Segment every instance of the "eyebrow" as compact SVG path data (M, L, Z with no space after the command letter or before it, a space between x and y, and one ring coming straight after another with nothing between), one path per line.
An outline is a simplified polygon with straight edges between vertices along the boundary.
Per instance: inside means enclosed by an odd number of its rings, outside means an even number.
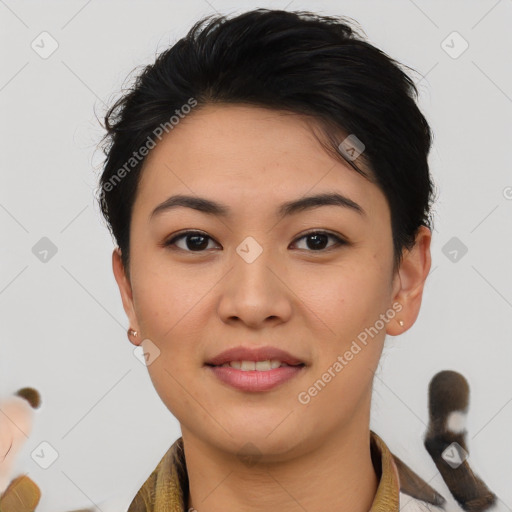
M337 206L350 209L356 212L362 216L366 216L365 210L358 204L349 198L339 193L324 193L316 195L307 196L281 204L277 211L277 216L283 218L304 211L323 206ZM150 220L154 217L163 212L179 207L184 207L193 209L209 215L224 217L229 217L232 213L231 209L227 206L212 200L206 198L184 195L175 195L170 197L156 207L152 212L150 216Z

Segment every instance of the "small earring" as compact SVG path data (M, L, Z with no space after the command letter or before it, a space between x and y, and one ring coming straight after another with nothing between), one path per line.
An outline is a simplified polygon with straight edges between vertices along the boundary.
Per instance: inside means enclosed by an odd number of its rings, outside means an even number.
M404 324L403 320L400 320L398 321L400 326L403 327L404 325Z
M138 332L134 330L131 328L129 329L128 330L128 335L132 334L135 338L136 337L138 336Z

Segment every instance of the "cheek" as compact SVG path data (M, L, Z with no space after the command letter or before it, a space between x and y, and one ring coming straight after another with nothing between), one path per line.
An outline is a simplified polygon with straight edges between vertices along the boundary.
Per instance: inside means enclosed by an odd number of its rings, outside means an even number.
M172 266L162 258L151 258L149 254L146 258L140 258L134 265L133 277L132 281L134 304L143 334L147 337L152 338L161 343L170 338L185 325L189 325L196 312L200 307L199 300L208 291L208 283L198 277L197 272L184 272L180 266Z
M361 258L358 264L344 269L337 269L336 276L324 282L322 301L316 308L318 315L322 320L318 325L328 325L330 330L324 329L325 336L318 333L318 360L311 383L319 379L319 384L328 383L313 401L319 411L329 409L334 401L340 402L340 408L336 414L341 419L355 407L363 395L370 393L373 375L380 358L385 337L385 325L379 317L388 309L388 290L387 281L374 262L371 267Z
M362 257L349 264L326 266L328 271L322 274L313 272L303 288L303 294L301 298L318 316L331 329L326 331L331 339L337 337L344 339L360 330L374 323L377 317L387 309L389 297L389 279L384 271L373 261L365 261L370 258Z
M312 372L309 384L312 395L310 407L317 412L310 414L315 418L328 416L337 421L342 421L351 416L362 399L371 395L373 375L380 359L385 336L385 330L379 321L380 315L386 311L388 295L387 281L374 265L371 271L362 259L359 264L339 271L329 280L325 280L322 293L315 298L316 302L315 312L322 321L318 325L327 325L329 329L322 328L328 335L324 336L318 331L318 361ZM338 403L336 410L332 410L332 403ZM309 394L308 387L300 391Z
M147 369L154 388L162 401L170 412L181 421L186 414L197 409L197 404L191 396L191 392L195 395L189 381L174 368L165 353L163 353L149 365Z

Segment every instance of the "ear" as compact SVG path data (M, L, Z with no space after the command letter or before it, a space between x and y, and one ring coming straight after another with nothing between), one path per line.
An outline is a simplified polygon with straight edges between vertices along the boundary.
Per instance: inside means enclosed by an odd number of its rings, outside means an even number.
M121 256L121 251L117 246L112 253L112 260L113 272L121 295L123 306L130 323L131 328L139 332L139 327L133 304L133 300L131 284L129 278L127 277ZM140 340L143 340L142 336L138 336L136 341L132 341L132 337L129 337L131 343L137 346L140 344Z
M393 303L397 302L401 304L402 308L396 315L396 321L390 322L387 325L386 333L392 336L401 334L409 329L414 323L418 316L421 304L425 281L429 273L431 265L431 255L430 251L431 235L430 229L425 226L420 226L417 233L414 246L410 250L404 250L402 262L393 279ZM403 326L399 325L398 320L403 320Z

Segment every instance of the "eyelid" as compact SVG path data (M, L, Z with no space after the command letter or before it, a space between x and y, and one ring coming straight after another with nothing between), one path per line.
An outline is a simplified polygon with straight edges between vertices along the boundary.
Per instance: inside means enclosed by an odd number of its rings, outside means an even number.
M306 250L306 252L317 253L324 253L330 251L331 249L345 245L349 245L350 242L340 235L332 232L331 231L318 228L314 228L301 234L293 240L292 244L296 243L303 238L315 234L325 235L335 239L336 243L329 248L316 251L312 250ZM206 233L199 230L185 230L174 234L169 238L165 240L162 244L163 247L169 247L174 245L176 241L189 235L200 235L212 240L216 243L215 239ZM191 253L203 253L207 250L199 251L192 251L179 248L175 249Z

